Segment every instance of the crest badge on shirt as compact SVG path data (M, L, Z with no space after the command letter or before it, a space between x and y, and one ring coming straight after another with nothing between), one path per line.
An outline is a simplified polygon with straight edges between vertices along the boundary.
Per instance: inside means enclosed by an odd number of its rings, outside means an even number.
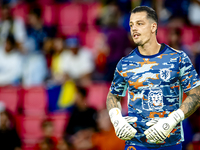
M148 110L155 110L162 109L163 107L163 93L161 89L159 88L153 88L149 89L145 89L143 93L144 93L144 97L142 103L143 109Z
M170 74L170 70L167 68L163 68L165 69L161 69L160 72L160 78L165 81L168 81L169 80L171 75Z
M135 150L137 149L133 146L129 146L128 145L127 150Z

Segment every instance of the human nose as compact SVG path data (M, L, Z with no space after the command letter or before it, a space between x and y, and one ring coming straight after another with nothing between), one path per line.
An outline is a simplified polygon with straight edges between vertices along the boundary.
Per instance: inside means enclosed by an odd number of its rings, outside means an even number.
M137 29L135 25L132 25L130 28L131 31L137 31Z

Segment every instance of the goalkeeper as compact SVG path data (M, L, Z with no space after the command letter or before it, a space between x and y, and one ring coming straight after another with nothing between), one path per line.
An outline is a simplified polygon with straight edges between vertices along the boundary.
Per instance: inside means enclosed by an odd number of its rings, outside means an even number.
M181 142L184 140L182 124L181 121L190 116L200 105L200 80L188 56L182 51L176 50L163 43L162 44L158 43L156 38L158 22L157 15L153 9L145 6L138 6L132 10L130 17L130 29L132 38L137 47L128 55L124 57L118 62L112 83L108 94L106 103L109 113L111 121L115 129L116 135L121 139L125 140L126 142L125 150L149 150L153 149L166 150L181 150L182 148ZM120 99L124 96L128 88L128 117L123 117L121 113L121 108ZM187 94L185 101L181 105L183 92Z

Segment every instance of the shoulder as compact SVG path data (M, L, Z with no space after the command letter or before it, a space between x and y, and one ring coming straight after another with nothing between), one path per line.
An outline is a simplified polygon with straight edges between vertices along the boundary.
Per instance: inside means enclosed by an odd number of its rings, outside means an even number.
M117 68L118 71L122 71L123 66L126 66L129 61L133 62L134 61L133 57L135 56L135 50L137 49L132 50L128 55L127 55L121 58L118 63L116 68Z
M135 55L135 51L138 49L136 48L134 49L127 55L121 58L120 61L128 61L129 59L133 60L132 59Z
M170 46L165 44L166 48L170 55L171 54L172 56L172 53L175 53L179 55L186 55L186 54L183 50L179 50L172 47L170 47ZM170 52L171 52L171 53L170 54Z
M70 50L66 49L61 53L61 57L66 57L64 58L69 57L72 55L72 54Z
M23 18L19 17L15 17L13 21L15 25L20 25L24 24L24 22Z
M186 58L189 59L188 55L182 50L178 50L171 47L167 45L166 46L165 54L170 55L172 57L179 59L180 64L181 62L181 60Z
M92 55L92 50L91 49L86 47L82 47L81 49L80 47L80 55L91 57Z

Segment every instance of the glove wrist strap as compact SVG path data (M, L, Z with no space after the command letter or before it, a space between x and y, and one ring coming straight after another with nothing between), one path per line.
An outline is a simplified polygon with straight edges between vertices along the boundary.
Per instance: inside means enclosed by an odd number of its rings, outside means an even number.
M179 109L175 111L170 114L169 117L173 119L176 123L178 123L184 120L184 116L185 118L183 111L180 109Z
M109 112L109 114L111 121L112 122L117 119L121 118L122 117L121 110L118 108L112 108Z
M179 109L176 111L180 116L182 122L185 118L185 116L182 110L180 109Z

